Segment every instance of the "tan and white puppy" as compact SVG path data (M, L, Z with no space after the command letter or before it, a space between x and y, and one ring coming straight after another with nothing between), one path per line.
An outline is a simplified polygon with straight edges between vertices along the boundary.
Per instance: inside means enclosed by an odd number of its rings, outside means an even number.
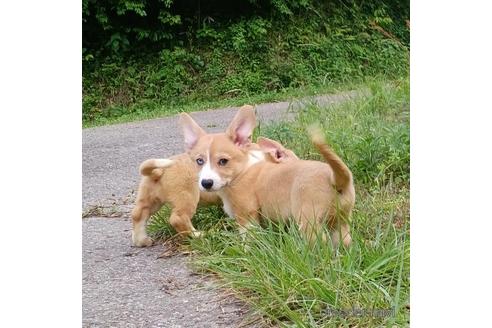
M355 194L351 172L339 157L325 144L323 136L319 130L311 132L312 141L323 156L327 163L316 161L301 160L285 161L277 165L269 161L255 161L251 154L234 146L243 144L253 128L251 117L245 116L229 127L225 134L204 136L195 122L189 117L181 121L185 132L188 151L192 159L202 165L199 182L202 189L216 192L220 197L229 216L234 217L243 229L252 221L258 221L261 216L271 219L285 219L293 218L307 238L313 240L316 234L321 232L323 224L331 230L331 240L336 247L342 239L344 246L351 243L350 229L348 224L355 200ZM276 157L283 147L274 141L260 137L257 142L266 154Z
M138 190L135 206L132 212L133 229L132 234L133 245L140 247L150 246L153 242L146 232L147 222L151 215L158 211L164 204L169 204L171 208L170 223L178 233L184 235L199 236L200 232L193 227L191 220L196 211L198 205L220 204L220 198L212 190L223 184L214 174L213 167L217 165L215 156L212 164L207 153L195 154L191 157L186 152L166 159L150 159L143 162L140 167L140 172L142 176ZM229 127L226 133L218 134L208 134L203 130L186 114L181 114L180 121L183 125L186 148L189 152L197 141L189 138L191 134L200 136L202 144L216 137L224 139L233 138L234 142L226 142L230 153L243 154L248 157L251 164L264 160L264 154L259 146L251 142L251 135L256 123L254 108L250 106L243 106L238 112ZM278 163L288 157L297 158L290 150L276 154L268 159Z
M265 160L265 154L256 144L251 143L251 136L256 125L256 119L253 106L243 106L238 111L236 115L228 127L225 133L207 134L187 113L181 113L179 121L183 131L185 148L191 159L196 165L199 172L198 183L200 191L214 192L222 189L230 183L231 178L238 175L254 164Z
M198 204L208 205L211 204L220 204L220 198L214 193L210 193L200 192L197 183L197 172L195 163L192 162L188 154L185 153L165 159L150 159L143 162L140 166L140 172L142 176L137 193L136 202L132 212L132 219L133 223L132 238L133 244L138 247L144 247L152 245L153 241L146 233L147 220L165 204L169 204L172 210L169 220L170 223L178 233L185 235L199 236L200 232L196 231L191 222L191 218L195 213Z

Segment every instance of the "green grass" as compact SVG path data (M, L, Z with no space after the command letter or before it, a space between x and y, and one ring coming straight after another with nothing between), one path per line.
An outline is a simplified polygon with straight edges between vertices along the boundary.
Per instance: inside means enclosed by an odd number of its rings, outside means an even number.
M191 112L233 106L241 106L245 104L258 104L267 102L284 101L289 101L305 97L329 94L333 94L346 91L363 89L369 83L382 83L386 80L381 77L377 78L366 77L363 82L327 83L321 86L310 86L295 88L287 88L280 91L272 91L259 94L248 95L222 99L207 100L185 101L179 104L173 104L163 105L159 102L149 101L128 106L123 108L119 114L112 116L96 116L91 120L83 120L82 124L83 128L88 128L100 126L130 122L174 115L183 112Z
M193 252L192 262L196 271L215 274L224 286L232 289L266 321L274 325L297 327L324 327L341 326L345 327L408 326L409 321L409 95L409 80L405 79L389 83L369 83L370 95L352 101L325 107L309 106L300 112L295 121L260 127L256 134L277 139L297 153L301 158L321 159L310 144L305 129L312 122L320 122L329 142L351 169L355 177L356 203L351 223L353 242L350 248L332 249L329 243L316 242L312 247L302 238L293 224L272 225L267 222L249 232L244 240L238 233L235 222L227 218L219 207L200 208L194 219L195 227L207 232L203 238L188 240L182 245ZM166 208L154 216L149 226L149 234L165 239L174 233L167 222L168 210ZM390 316L368 315L373 311L392 311Z
M319 87L309 86L297 88L287 88L277 92L273 91L258 94L238 96L231 98L220 98L212 100L205 100L185 101L180 104L170 104L164 105L158 102L150 101L132 105L123 108L120 114L112 116L95 116L93 120L83 120L83 128L87 128L142 120L174 115L181 112L190 112L232 106L241 106L245 104L256 104L268 102L283 101L287 101L304 97L320 95L358 89L365 85L365 83L348 83L326 84Z

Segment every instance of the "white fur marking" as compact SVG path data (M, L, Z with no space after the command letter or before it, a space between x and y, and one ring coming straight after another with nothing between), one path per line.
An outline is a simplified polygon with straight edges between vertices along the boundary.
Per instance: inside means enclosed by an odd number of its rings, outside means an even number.
M132 232L132 238L134 245L139 246L143 243L146 238L148 237L146 231L146 225L143 219L142 221L137 223Z
M203 232L199 231L195 229L193 229L191 233L191 236L194 238L199 238L203 236Z
M264 151L255 150L251 150L253 151L249 151L248 156L248 162L247 167L249 167L257 163L265 160L265 156L263 152Z
M213 180L213 185L210 191L216 191L222 188L225 184L217 172L214 171L211 166L210 157L209 151L207 151L207 159L205 164L201 170L200 169L199 179L198 184L199 182L199 187L201 191L207 191L207 189L203 188L202 184L201 183L202 180L209 179Z
M247 222L244 226L240 225L239 225L238 229L240 234L244 234L250 229L254 226L251 222Z
M223 203L223 208L226 213L229 217L233 219L234 217L234 215L231 204L229 200L222 192L218 192L218 194L221 199Z
M160 167L166 167L172 164L173 162L172 160L168 159L156 159L155 162L155 166Z

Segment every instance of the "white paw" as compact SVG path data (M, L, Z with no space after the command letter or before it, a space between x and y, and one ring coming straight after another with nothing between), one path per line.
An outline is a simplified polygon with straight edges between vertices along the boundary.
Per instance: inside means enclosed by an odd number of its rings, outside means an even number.
M199 238L203 236L205 234L201 231L199 231L195 230L191 232L190 236L194 238Z
M138 235L133 232L132 233L132 237L133 245L137 247L147 247L152 245L153 244L153 240L149 237L147 235L141 236Z

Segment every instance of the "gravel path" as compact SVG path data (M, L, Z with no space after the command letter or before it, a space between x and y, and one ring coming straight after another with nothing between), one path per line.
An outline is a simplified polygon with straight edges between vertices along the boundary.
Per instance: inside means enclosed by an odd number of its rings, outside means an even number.
M83 248L83 327L235 327L242 324L246 310L243 304L231 297L225 297L223 290L217 288L211 280L193 274L187 266L187 258L182 256L158 259L164 248L159 245L142 249L131 247L130 235L131 223L128 216L132 205L139 178L138 167L143 160L154 157L166 157L183 152L182 139L175 116L166 118L93 128L83 130ZM292 119L294 111L310 103L327 104L343 101L357 96L356 91L304 99L299 101L264 104L257 106L258 119L262 124L283 119ZM209 132L223 131L237 111L236 107L192 113L197 122Z
M143 249L130 246L130 221L118 218L86 218L83 225L83 327L235 327L241 323L246 310L243 304L222 292L218 292L212 281L192 273L186 266L186 257L180 256L157 259L163 250L161 245Z

